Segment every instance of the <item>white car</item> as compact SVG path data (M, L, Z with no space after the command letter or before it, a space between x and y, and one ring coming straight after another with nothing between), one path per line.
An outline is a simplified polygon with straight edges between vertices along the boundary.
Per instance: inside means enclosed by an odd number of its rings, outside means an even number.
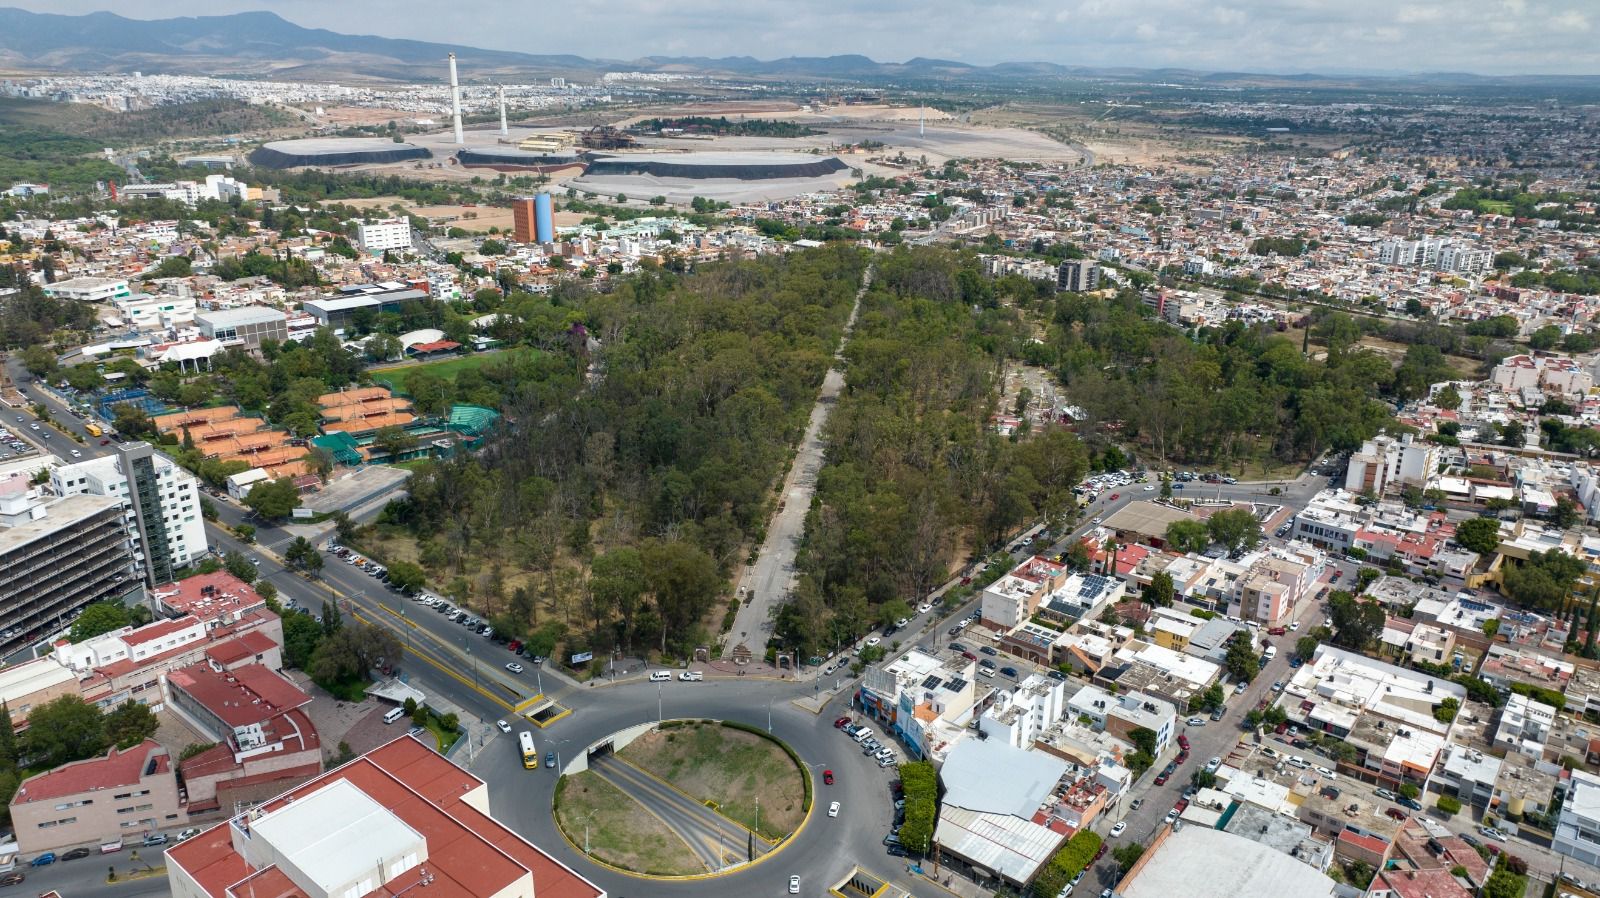
M1297 621L1290 623L1288 629L1291 631L1297 631L1300 627L1300 623Z
M1222 762L1220 757L1213 757L1205 764L1205 770L1208 772L1215 772L1220 766Z
M877 636L872 636L866 640L866 645L870 647L879 645L881 642L881 638Z
M1205 726L1206 722L1205 717L1195 716L1187 719L1186 724L1193 727L1200 727Z
M672 675L669 671L661 670L651 672L649 678L649 682L665 682L672 680Z
M1164 822L1169 825L1173 824L1178 818L1178 811L1174 809L1168 812L1164 818Z
M1127 826L1126 822L1119 822L1113 826L1109 833L1110 837L1116 837L1121 835L1126 830Z
M836 818L839 814L840 806L840 802L835 801L830 804L828 811L828 816L831 818Z
M680 681L697 682L703 680L703 673L696 671L686 671L679 672L678 678Z
M503 733L510 734L513 730L506 720L501 719L496 722L496 727Z
M903 628L910 623L909 619L905 618L899 618L895 623L896 628Z
M1152 485L1145 485L1142 490L1146 492L1154 491L1155 487Z
M524 669L522 665L516 662L509 662L505 665L505 669L514 674L519 674L523 673Z
M799 894L801 878L797 875L791 875L789 879L789 888L788 890L790 894Z
M918 614L924 614L928 612L932 609L932 603L924 603L918 606L917 611Z
M73 458L81 458L82 454L79 450L73 449L70 453Z

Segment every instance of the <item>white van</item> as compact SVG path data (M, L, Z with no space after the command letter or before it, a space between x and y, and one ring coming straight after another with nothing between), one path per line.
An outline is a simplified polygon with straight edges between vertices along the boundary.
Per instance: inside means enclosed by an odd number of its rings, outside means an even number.
M1270 662L1275 658L1277 651L1277 647L1274 645L1268 645L1263 656Z
M1286 763L1300 769L1307 769L1310 765L1301 756L1295 755L1288 758Z
M387 712L383 718L385 724L392 724L399 720L406 715L403 707L396 707Z
M672 674L668 671L660 670L651 672L649 679L652 682L667 682L672 680Z

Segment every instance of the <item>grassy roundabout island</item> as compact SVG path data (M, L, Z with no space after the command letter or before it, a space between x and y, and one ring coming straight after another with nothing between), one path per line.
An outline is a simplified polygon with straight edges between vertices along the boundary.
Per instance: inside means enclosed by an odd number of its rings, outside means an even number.
M681 876L728 870L769 852L801 826L810 808L810 780L786 746L761 731L719 721L669 721L640 735L614 755L592 759L589 770L564 778L557 790L555 817L569 841L599 862L637 873L662 876Z

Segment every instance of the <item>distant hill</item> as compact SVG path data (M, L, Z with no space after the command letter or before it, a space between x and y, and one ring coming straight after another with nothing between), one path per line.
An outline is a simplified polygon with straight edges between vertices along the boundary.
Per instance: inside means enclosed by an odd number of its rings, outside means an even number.
M289 79L388 79L412 81L444 80L446 53L456 52L467 81L510 75L589 77L616 70L718 74L758 78L789 78L862 82L921 80L1043 81L1086 78L1130 84L1319 88L1414 89L1418 87L1486 88L1541 85L1600 88L1600 78L1558 77L1492 77L1442 72L1418 76L1270 75L1187 70L1073 66L1024 61L978 66L951 60L915 58L900 63L879 62L859 54L762 60L751 57L647 57L632 61L600 60L571 55L543 55L462 47L430 42L345 34L298 26L269 11L143 21L105 12L73 16L0 8L0 66L68 71L232 74Z

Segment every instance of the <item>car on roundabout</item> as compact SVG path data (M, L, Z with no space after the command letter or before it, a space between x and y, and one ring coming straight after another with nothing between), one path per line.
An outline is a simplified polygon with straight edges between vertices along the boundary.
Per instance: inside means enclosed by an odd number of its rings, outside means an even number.
M832 769L825 769L823 772L823 782L827 785L832 785L834 782L834 775Z
M791 875L789 879L788 893L793 894L798 894L800 890L801 877L797 875Z
M836 818L839 814L841 805L839 801L834 801L830 803L828 810L828 816L831 818Z

